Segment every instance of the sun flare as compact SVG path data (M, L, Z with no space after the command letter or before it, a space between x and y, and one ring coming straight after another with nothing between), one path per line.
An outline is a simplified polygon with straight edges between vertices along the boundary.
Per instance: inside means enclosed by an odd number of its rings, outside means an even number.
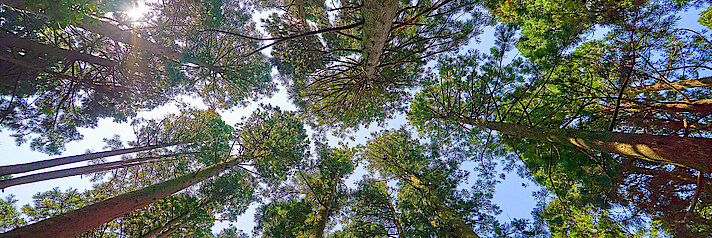
M142 3L139 3L138 6L135 7L126 11L127 16L132 20L136 20L142 18L150 9L150 7Z

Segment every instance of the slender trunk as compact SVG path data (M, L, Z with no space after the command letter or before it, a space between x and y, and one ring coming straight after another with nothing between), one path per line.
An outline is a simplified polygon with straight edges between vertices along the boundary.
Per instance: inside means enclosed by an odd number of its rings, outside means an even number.
M479 237L470 226L465 223L460 217L438 197L430 191L428 187L416 176L412 174L408 175L409 184L418 190L424 197L434 208L437 216L444 221L444 223L448 225L454 237L461 238L474 238Z
M85 166L41 173L12 178L4 180L0 180L0 189L4 189L10 187L25 184L43 181L61 178L98 172L134 166L152 162L158 161L160 157L152 157L150 158L138 158L113 162Z
M391 214L393 221L398 233L398 237L401 238L405 238L405 235L400 221L397 215L397 213L391 201L390 195L388 195L388 205L392 214Z
M366 79L371 80L375 78L376 71L380 58L383 53L389 33L392 27L393 21L398 11L399 3L401 1L393 0L366 0L362 8L362 14L364 18L363 36L363 57L365 60L364 72L365 72Z
M0 46L2 49L21 48L34 53L42 54L46 54L55 59L64 59L68 61L81 61L97 65L109 67L114 67L118 65L117 63L111 60L95 56L72 51L38 43L26 38L22 38L10 33L0 33Z
M179 216L172 219L165 224L157 228L150 231L145 234L140 236L140 238L150 238L158 236L158 235L168 233L169 228L174 227L181 227L180 223L181 224L183 220L191 215L196 211L194 210L188 210ZM203 206L210 202L204 202L199 205L196 209L200 209ZM167 231L165 232L162 231Z
M461 122L498 131L502 133L529 139L552 142L588 150L593 150L605 153L612 153L640 158L651 161L673 164L706 172L712 172L712 163L708 160L712 154L712 139L708 138L668 136L611 132L597 132L569 129L557 129L538 127L532 127L514 124L484 121L472 119L460 119Z
M131 192L127 193L75 210L29 225L21 227L0 235L2 237L74 237L80 234L91 230L114 219L125 215L135 210L146 206L152 203L218 174L223 171L229 168L237 165L240 161L237 157L233 159L206 167L195 172L191 173L160 183L156 184Z
M184 144L186 143L166 143L168 144L163 144L115 150L91 153L87 154L64 157L27 163L12 165L0 166L0 176L1 176L26 172L42 169L67 164L90 160L107 157L132 153L167 147L175 145Z
M638 93L649 91L656 91L667 90L675 88L679 89L699 87L712 87L712 77L705 77L700 79L680 80L669 83L659 83L651 85L635 87L630 89L629 92Z

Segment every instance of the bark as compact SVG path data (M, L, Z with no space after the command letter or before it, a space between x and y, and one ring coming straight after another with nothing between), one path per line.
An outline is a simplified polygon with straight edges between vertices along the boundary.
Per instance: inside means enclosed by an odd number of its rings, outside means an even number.
M156 55L162 56L172 61L181 62L181 53L168 47L158 44L142 38L129 31L123 30L117 26L100 20L95 19L89 16L85 16L78 24L78 26L84 29L107 37L115 41L127 44ZM23 0L0 0L1 3L16 9L34 13L40 15L44 15L37 9L32 6L26 6Z
M26 38L22 38L10 33L0 33L0 49L4 49L21 48L31 52L42 54L46 54L52 58L59 59L63 59L67 61L81 61L97 65L109 67L114 67L118 65L117 63L111 60L92 55L85 54L55 47L50 45L41 44Z
M685 80L680 80L673 82L669 83L659 83L651 85L635 87L631 88L628 92L639 93L649 91L657 91L673 89L673 88L680 89L700 87L712 87L712 77L704 77L704 78Z
M107 157L132 153L167 147L175 145L184 144L186 143L166 143L168 144L163 144L130 148L92 153L87 154L64 157L21 164L0 166L0 176L27 172L56 166L90 160Z
M103 21L94 19L88 16L87 16L79 23L79 27L97 34L105 36L115 41L121 42L135 47L147 52L149 52L155 55L162 56L170 60L177 62L181 62L181 53L168 47L158 44L142 38L129 31L123 30L117 26Z
M425 184L416 176L412 174L408 175L409 184L418 190L434 208L437 216L441 219L449 226L454 237L461 238L472 238L479 237L470 226L465 223L460 217L437 196L430 191L426 184Z
M620 109L626 112L634 113L641 112L652 109L673 113L684 112L697 113L712 114L712 99L702 99L700 100L695 100L691 101L685 100L681 101L661 102L648 103L644 102L639 102L631 104L624 104L620 105ZM603 110L610 111L614 109L608 108Z
M3 189L14 186L19 185L37 182L55 179L73 176L93 173L115 169L124 168L133 166L157 161L157 157L150 158L139 158L119 161L99 164L66 169L35 174L18 177L4 180L0 180L0 189Z
M362 8L362 14L364 18L363 37L363 57L365 61L364 69L365 75L368 80L373 80L376 76L376 71L380 58L383 53L389 33L392 27L393 21L398 11L399 1L395 0L366 0Z
M390 200L390 195L389 197L388 206L389 206L394 224L397 230L398 234L398 238L405 238L405 235L400 221L397 215L397 213L394 206L393 205Z
M324 231L330 215L330 210L329 208L324 206L325 205L321 205L318 210L317 215L315 218L315 223L314 227L313 227L310 235L309 238L323 238L323 233Z
M672 164L694 169L705 172L712 172L712 163L708 160L712 154L712 139L708 138L668 136L612 132L598 132L570 129L557 129L538 127L532 127L514 124L485 121L473 119L462 119L461 122L475 126L488 128L506 134L524 138L550 142L584 149L635 157L651 161Z
M29 225L21 227L0 235L4 237L54 237L58 238L67 237L74 237L80 234L91 230L114 219L125 215L135 210L146 206L158 200L168 196L220 173L231 167L236 166L240 161L238 157L233 159L206 167L195 172L191 173L160 183L156 184L131 192L124 194L75 210Z

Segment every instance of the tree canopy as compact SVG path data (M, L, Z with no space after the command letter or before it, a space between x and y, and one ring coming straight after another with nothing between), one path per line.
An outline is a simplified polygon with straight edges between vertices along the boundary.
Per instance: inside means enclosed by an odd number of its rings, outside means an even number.
M704 0L428 0L408 1L386 0L244 0L185 1L0 0L0 129L18 145L55 157L0 166L0 189L80 175L93 186L83 191L75 188L35 191L31 201L19 201L11 193L0 199L0 237L341 237L712 237L712 49L712 2ZM494 195L503 190L525 190L517 186L502 186L515 172L536 190L529 199L537 200L530 216L507 218ZM133 126L133 138L105 135L105 150L62 156L69 144L97 144L83 139L83 130L98 127L103 118ZM272 97L285 90L289 99ZM254 218L254 228L244 225ZM158 109L173 108L166 114Z

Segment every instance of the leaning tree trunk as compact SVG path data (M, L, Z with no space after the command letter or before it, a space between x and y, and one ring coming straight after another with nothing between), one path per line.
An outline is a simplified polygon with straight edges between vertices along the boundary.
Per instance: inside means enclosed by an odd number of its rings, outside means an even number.
M74 237L80 234L91 230L114 219L125 215L135 210L146 206L152 203L218 174L223 171L240 163L237 157L233 159L206 167L195 172L191 173L157 184L152 185L132 192L127 193L69 212L29 225L21 227L0 235L2 237L54 237L58 238L67 237Z
M47 55L54 59L62 59L68 61L81 61L92 64L108 67L114 67L119 64L111 60L92 55L82 53L59 48L50 45L40 44L29 39L20 37L10 33L2 32L0 35L0 49L7 50L14 48L21 48L27 51Z
M87 154L64 157L27 163L12 165L0 166L0 176L20 173L32 171L62 165L84 161L113 156L126 154L144 151L182 144L187 144L185 143L165 143L167 144L162 144L115 150L91 153Z
M710 163L710 155L712 155L712 139L708 138L668 136L612 132L597 132L569 129L556 129L486 121L471 119L462 119L461 122L475 126L488 128L506 134L524 138L551 142L583 149L636 157L651 161L672 164L690 168L705 172L712 172L712 163Z
M678 89L690 88L701 87L712 87L712 77L706 77L698 79L680 80L673 82L669 83L659 83L651 85L645 86L640 86L629 89L628 92L639 93L649 91L657 91L673 89L673 88Z
M2 180L0 180L0 189L4 189L10 187L25 184L55 179L73 176L93 173L115 169L131 167L133 166L164 160L160 157L138 158L105 163L99 164L59 170L23 176Z

